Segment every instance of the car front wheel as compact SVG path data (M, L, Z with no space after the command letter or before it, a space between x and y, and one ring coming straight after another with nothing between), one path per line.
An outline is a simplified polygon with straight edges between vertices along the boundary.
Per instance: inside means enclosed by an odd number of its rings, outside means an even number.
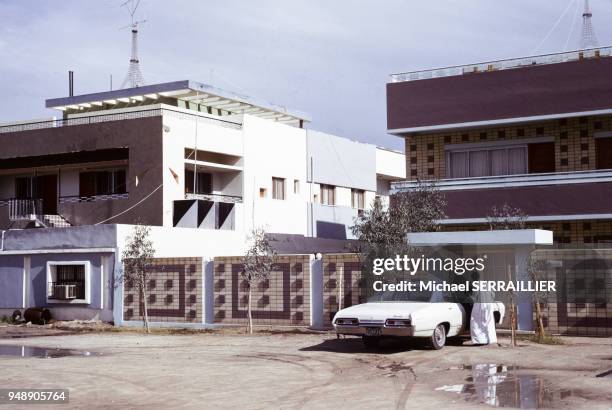
M438 350L444 347L446 340L446 329L443 324L439 324L434 330L430 339L430 344L433 349Z

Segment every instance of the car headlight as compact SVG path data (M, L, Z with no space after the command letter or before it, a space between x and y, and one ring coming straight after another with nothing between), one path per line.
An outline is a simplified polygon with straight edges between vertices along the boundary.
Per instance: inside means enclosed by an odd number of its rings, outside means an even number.
M345 326L358 326L360 321L356 318L338 318L334 321L336 325Z
M387 319L385 323L386 328L387 327L407 327L411 326L411 320L409 319Z

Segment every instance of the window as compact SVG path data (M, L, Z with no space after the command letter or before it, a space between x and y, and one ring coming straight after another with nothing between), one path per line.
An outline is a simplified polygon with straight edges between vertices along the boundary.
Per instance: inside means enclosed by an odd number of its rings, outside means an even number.
M519 146L517 147L489 148L485 148L470 150L452 151L447 153L447 172L450 178L460 178L505 175L523 174L527 173L527 146Z
M185 193L206 194L212 194L212 174L204 172L197 172L197 181L195 181L195 188L194 185L194 170L185 170Z
M351 189L351 200L352 208L357 208L355 209L363 210L365 206L365 193L363 190L355 189Z
M81 172L79 176L79 196L84 197L90 197L100 195L122 194L127 193L126 184L126 169L117 169L115 170L107 170L99 171Z
M259 194L260 198L265 198L267 195L267 190L264 188L260 188L259 190Z
M285 198L285 180L286 179L282 178L273 177L272 180L272 198L275 199L280 200L284 200Z
M90 261L84 261L82 262L47 262L47 281L48 287L47 298L50 303L89 303L90 299Z
M612 169L612 138L608 137L609 138L596 138L596 165L597 169Z
M296 179L295 181L294 179L294 194L299 194L300 192L300 181Z
M326 205L335 205L335 187L331 185L322 185L320 186L321 196L321 204Z

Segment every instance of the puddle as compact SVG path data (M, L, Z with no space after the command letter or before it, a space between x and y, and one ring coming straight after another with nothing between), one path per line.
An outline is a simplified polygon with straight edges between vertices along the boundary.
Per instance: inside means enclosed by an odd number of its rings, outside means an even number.
M15 345L0 345L0 356L24 357L50 358L73 357L80 357L101 356L102 353L79 350L68 349L50 348Z
M580 397L588 400L590 395L571 390L554 390L551 385L537 375L516 373L517 367L492 364L478 364L453 367L448 370L468 370L472 372L462 384L447 385L436 388L436 390L465 395L466 400L487 404L494 407L506 407L526 409L533 409L557 407L561 401L570 397Z

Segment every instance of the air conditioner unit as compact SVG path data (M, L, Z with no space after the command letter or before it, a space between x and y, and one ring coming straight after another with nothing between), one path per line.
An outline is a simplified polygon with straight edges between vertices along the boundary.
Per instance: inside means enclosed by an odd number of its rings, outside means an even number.
M56 299L67 300L72 299L76 299L76 285L73 284L69 285L54 285L53 294Z

